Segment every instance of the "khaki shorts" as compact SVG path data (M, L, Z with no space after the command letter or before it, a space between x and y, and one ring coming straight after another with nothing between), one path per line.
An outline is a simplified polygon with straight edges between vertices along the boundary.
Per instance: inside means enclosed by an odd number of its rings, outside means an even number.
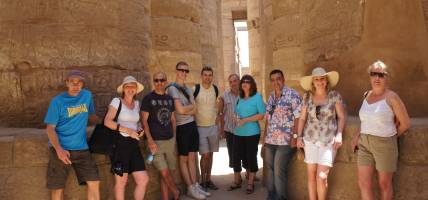
M155 142L158 148L158 152L154 155L153 160L153 165L154 165L156 169L161 170L167 169L174 170L176 169L177 163L177 159L175 143L175 138L172 138L168 140L156 140Z
M93 160L89 150L70 150L70 159L72 163L71 165L65 165L62 161L58 159L56 152L54 148L50 147L50 151L49 160L47 171L47 189L61 189L65 188L66 181L70 170L72 168L74 169L76 174L79 185L84 185L88 181L99 181L98 169L94 160Z
M395 172L397 168L398 156L398 151L397 136L387 137L382 137L365 134L361 134L359 140L358 161L358 165L367 166L367 165L371 166L375 166L378 171L387 172Z

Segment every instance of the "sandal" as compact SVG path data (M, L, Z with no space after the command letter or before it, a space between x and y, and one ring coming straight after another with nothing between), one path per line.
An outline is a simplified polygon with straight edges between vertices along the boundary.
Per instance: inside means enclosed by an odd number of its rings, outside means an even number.
M246 192L247 194L251 194L254 193L254 184L248 184L247 187Z
M179 200L180 198L181 193L179 189L178 192L178 197L176 198L173 197L172 200Z
M238 189L242 187L242 181L238 184L239 183L235 183L229 187L228 191L234 191L232 190Z

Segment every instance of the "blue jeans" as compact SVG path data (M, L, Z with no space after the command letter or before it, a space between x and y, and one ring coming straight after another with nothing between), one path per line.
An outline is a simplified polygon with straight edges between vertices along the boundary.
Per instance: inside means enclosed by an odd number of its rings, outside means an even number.
M265 153L264 158L267 169L267 175L266 184L268 191L268 195L267 200L283 200L287 199L288 165L294 151L289 145L277 145L265 144Z

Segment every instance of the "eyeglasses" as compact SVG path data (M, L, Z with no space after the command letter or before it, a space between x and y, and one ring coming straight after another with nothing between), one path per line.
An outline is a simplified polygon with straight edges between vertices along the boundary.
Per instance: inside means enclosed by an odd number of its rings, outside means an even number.
M370 72L370 76L372 77L376 76L380 78L383 78L388 75L386 73L378 72Z
M187 74L191 71L187 69L175 69L178 71L183 72Z
M161 82L165 82L167 80L165 79L153 79L153 82L157 83Z
M243 80L242 83L245 83L250 84L252 82L249 80Z
M315 109L316 113L316 117L319 121L320 119L320 117L321 105L317 105L319 106L316 106L316 111Z

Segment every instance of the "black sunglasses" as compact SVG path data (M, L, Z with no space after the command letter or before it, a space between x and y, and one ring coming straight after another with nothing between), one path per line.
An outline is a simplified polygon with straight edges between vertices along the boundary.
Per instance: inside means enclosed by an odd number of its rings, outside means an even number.
M185 69L175 69L178 71L183 72L188 74L190 71L191 70Z
M321 105L317 105L319 106L316 106L316 111L315 109L316 113L316 117L319 121L320 119L320 117Z
M383 78L388 75L386 73L378 72L370 72L370 76L372 77L376 76L380 78Z
M165 79L153 79L153 82L157 83L160 82L164 82L167 80Z
M243 80L242 83L251 83L251 81L249 80Z

